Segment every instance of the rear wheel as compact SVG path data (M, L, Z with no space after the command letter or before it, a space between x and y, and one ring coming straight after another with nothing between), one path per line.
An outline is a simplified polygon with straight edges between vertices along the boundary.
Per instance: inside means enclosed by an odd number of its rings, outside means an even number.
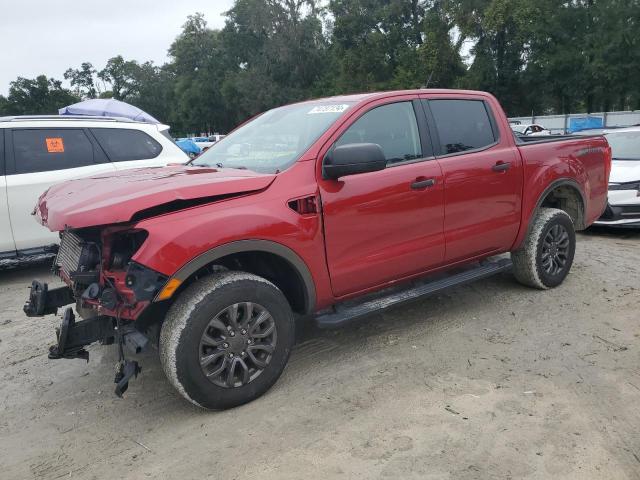
M211 409L225 409L246 403L262 395L276 382L286 365L294 340L294 325L292 313L287 300L279 289L263 278L242 272L222 272L198 281L185 290L171 307L163 324L160 337L160 357L165 373L175 388L187 399L198 406Z
M575 252L576 240L574 226L570 216L562 210L551 208L541 208L534 219L526 239L521 247L511 254L513 265L513 271L516 278L522 284L536 288L545 289L556 287L564 281L571 268Z

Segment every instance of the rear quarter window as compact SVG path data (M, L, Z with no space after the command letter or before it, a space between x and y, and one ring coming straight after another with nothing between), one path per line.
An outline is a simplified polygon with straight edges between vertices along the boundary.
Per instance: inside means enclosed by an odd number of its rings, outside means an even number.
M81 167L100 163L101 159L97 157L92 143L83 129L44 129L13 129L12 133L15 170L16 174L42 172L67 169Z
M152 159L157 157L162 152L162 145L146 133L138 130L128 129L98 128L92 128L91 131L111 161L117 162L124 161Z
M491 120L485 102L481 100L465 100L443 99L441 100L429 100L428 104L434 119L440 146L440 155L445 155L483 148L495 143L497 139L494 133Z

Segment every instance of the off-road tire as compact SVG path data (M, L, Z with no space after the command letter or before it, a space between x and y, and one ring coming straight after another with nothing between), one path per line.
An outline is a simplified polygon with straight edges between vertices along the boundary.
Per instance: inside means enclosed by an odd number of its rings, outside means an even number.
M226 271L208 276L195 282L183 291L170 308L161 329L159 345L160 360L165 373L170 382L182 396L194 404L203 408L218 410L234 407L251 401L262 395L277 381L285 367L295 339L293 315L290 306L282 292L272 283L261 277L243 272ZM210 328L210 321L229 306L243 302L252 302L267 310L274 322L277 338L268 363L257 377L239 386L225 387L214 384L206 375L201 365L203 333Z
M551 208L540 208L537 213L531 225L527 236L519 249L511 253L513 265L513 272L517 281L527 286L542 289L554 288L563 282L570 270L575 252L576 240L574 227L571 217L562 210ZM556 230L566 232L568 242L564 256L564 265L555 272L548 272L544 263L549 253L545 249L545 240L556 225Z

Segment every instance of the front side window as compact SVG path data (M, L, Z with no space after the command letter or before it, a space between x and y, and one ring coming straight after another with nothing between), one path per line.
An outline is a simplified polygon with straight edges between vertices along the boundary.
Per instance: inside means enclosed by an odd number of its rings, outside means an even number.
M158 156L162 150L162 146L154 139L144 132L138 130L128 129L102 128L92 128L91 131L112 162L139 160L152 159Z
M12 131L15 166L15 173L31 173L75 168L94 164L94 147L83 129L16 129Z
M262 173L275 173L283 171L294 163L334 122L346 112L353 102L332 102L329 100L291 105L270 110L247 123L213 145L193 161L191 165L198 166L246 169Z
M440 144L440 154L444 155L482 148L491 145L496 141L487 109L484 102L479 100L462 100L445 99L441 100L430 100L429 104L435 123Z
M422 158L422 154L418 127L413 107L412 102L399 102L374 108L355 121L342 135L334 145L338 146L356 143L372 143L380 145L385 155L388 164L392 164Z

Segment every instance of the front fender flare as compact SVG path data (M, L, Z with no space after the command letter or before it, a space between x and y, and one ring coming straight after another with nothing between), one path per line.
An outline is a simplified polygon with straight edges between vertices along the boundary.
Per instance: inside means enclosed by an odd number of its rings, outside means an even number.
M290 263L297 272L304 285L305 297L305 311L308 313L314 310L316 299L316 294L314 281L310 271L306 264L299 255L289 248L279 243L267 240L253 239L255 240L241 240L232 242L215 247L197 256L184 265L174 274L171 277L183 282L200 269L214 262L219 259L232 254L246 252L257 251L270 253L278 256Z

